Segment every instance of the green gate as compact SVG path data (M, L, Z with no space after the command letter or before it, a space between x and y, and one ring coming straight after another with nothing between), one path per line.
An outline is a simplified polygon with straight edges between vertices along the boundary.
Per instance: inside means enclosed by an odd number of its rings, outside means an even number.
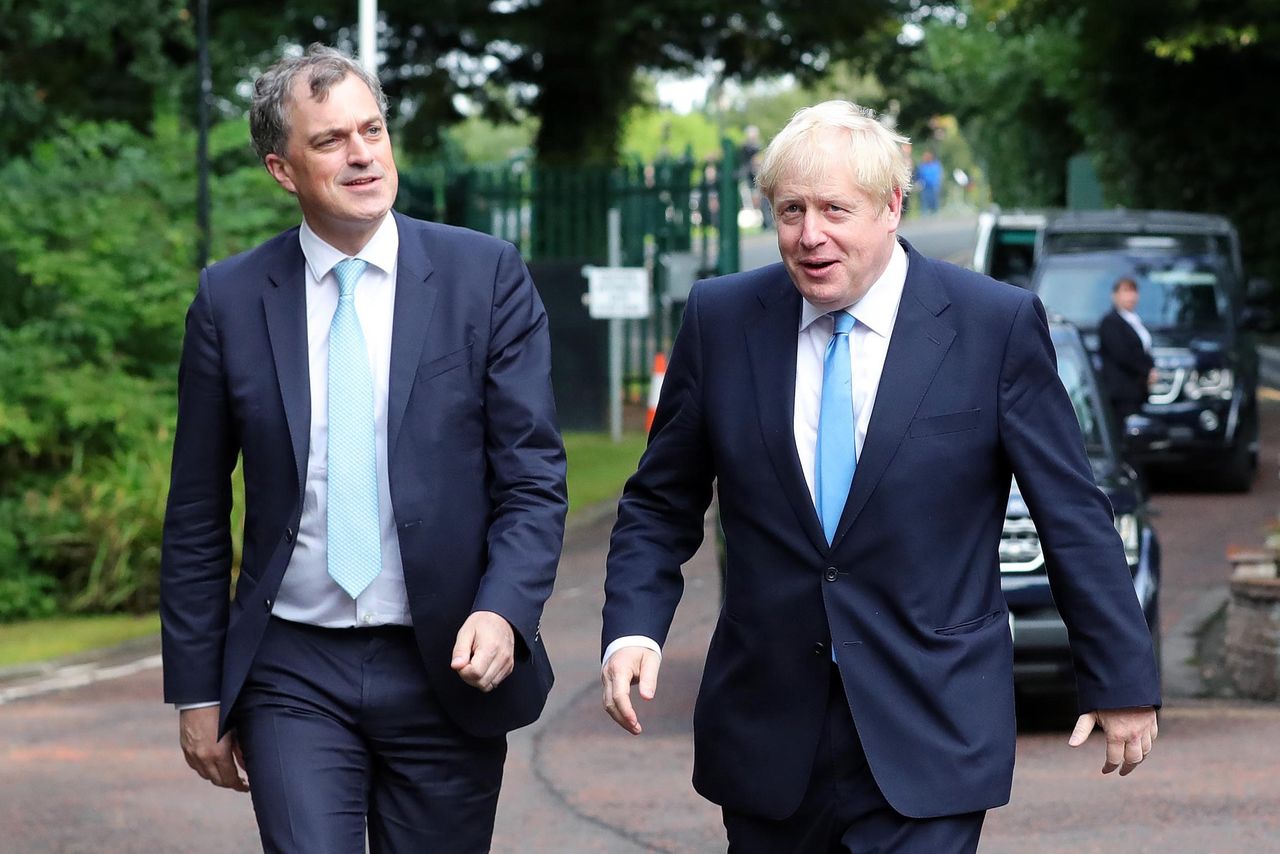
M644 266L652 272L653 304L650 319L625 322L624 375L628 398L638 402L648 385L654 353L668 351L682 314L689 269L697 279L739 270L739 192L736 146L725 140L721 157L699 161L690 155L649 164L634 163L613 167L550 168L523 162L456 169L430 165L409 168L401 173L398 208L411 216L461 225L498 236L515 244L530 263L561 262L601 265L608 264L608 210L618 209L621 221L620 252L622 266Z

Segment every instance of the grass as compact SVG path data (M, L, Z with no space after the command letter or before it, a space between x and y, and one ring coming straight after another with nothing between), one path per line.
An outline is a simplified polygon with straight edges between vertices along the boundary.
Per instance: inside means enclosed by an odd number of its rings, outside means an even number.
M618 496L625 481L634 471L645 445L646 436L639 432L624 433L622 442L615 444L607 434L571 432L564 435L568 465L569 512L571 516L584 508Z
M159 615L154 613L140 616L122 615L69 616L0 625L0 667L46 660L98 648L108 647L130 639L156 634L159 630Z
M108 647L130 639L154 634L159 631L159 616L155 613L140 616L122 615L71 616L0 625L0 667L43 661L89 650ZM622 442L614 444L608 435L596 433L568 433L564 436L568 463L568 481L571 513L616 497L620 492L625 479L633 472L645 445L645 437L641 432L626 433Z

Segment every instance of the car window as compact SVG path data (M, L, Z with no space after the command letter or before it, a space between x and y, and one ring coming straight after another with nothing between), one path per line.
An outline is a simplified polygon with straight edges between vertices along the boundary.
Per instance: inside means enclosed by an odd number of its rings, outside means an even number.
M1060 256L1045 262L1035 288L1047 310L1085 329L1093 329L1111 308L1111 290L1118 277L1130 276L1138 282L1140 295L1137 312L1147 327L1153 330L1213 330L1223 327L1229 314L1225 290L1218 273L1211 265L1187 259L1173 258L1121 259L1107 263Z
M1033 266L1037 233L1034 228L998 227L994 231L989 275L999 280L1024 287L1028 284Z
M1225 313L1217 276L1208 272L1169 270L1156 270L1147 276L1147 287L1141 287L1138 314L1149 328L1164 329L1202 329L1220 326Z

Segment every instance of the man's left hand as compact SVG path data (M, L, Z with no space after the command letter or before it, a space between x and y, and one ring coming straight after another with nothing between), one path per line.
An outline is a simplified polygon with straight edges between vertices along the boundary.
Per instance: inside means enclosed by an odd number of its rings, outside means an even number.
M1074 748L1083 745L1096 725L1103 730L1106 741L1106 751L1102 773L1107 774L1119 768L1121 777L1131 773L1148 755L1158 734L1157 716L1153 707L1148 706L1094 711L1080 716L1069 739L1069 745Z
M459 631L452 654L451 666L466 683L484 692L489 692L509 676L514 667L514 632L507 620L497 613L489 611L476 611L469 616Z

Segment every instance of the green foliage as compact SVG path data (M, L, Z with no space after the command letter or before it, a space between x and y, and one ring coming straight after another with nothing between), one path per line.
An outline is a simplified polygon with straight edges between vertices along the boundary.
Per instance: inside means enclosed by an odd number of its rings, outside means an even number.
M531 152L533 141L537 133L537 122L529 119L513 124L501 124L479 116L473 116L449 128L445 133L446 145L448 149L457 151L466 163L475 165L507 162L515 158L527 156Z
M47 613L53 599L70 610L137 610L155 607L160 529L168 481L168 460L182 319L195 287L194 138L175 118L160 118L147 135L121 123L66 124L57 135L0 169L0 292L0 545L2 620ZM218 127L210 144L214 160L215 256L247 248L296 221L296 208L248 154L244 121Z
M719 130L714 122L703 113L680 114L648 106L634 107L628 114L623 125L621 150L624 156L644 163L673 158L682 158L689 154L696 160L720 157L721 149Z
M847 59L831 64L823 75L799 86L783 80L772 84L759 83L750 89L726 115L726 121L739 127L754 125L759 128L764 141L771 139L792 117L799 109L827 100L848 100L884 113L889 107L889 95L874 75L866 72Z
M192 56L193 36L187 0L132 0L126 3L105 3L93 0L0 0L0 114L6 117L0 128L0 161L29 152L35 143L57 134L61 120L121 120L140 130L150 123L155 102L172 98L189 78L175 74L175 63Z
M954 111L978 151L995 198L1004 206L1060 206L1065 203L1066 161L1081 148L1080 136L1069 123L1069 110L1052 77L1051 58L1058 57L1060 67L1072 43L1070 30L1035 25L1024 33L1016 32L1006 15L986 19L974 8L965 23L929 22L921 56L928 70L917 72Z

